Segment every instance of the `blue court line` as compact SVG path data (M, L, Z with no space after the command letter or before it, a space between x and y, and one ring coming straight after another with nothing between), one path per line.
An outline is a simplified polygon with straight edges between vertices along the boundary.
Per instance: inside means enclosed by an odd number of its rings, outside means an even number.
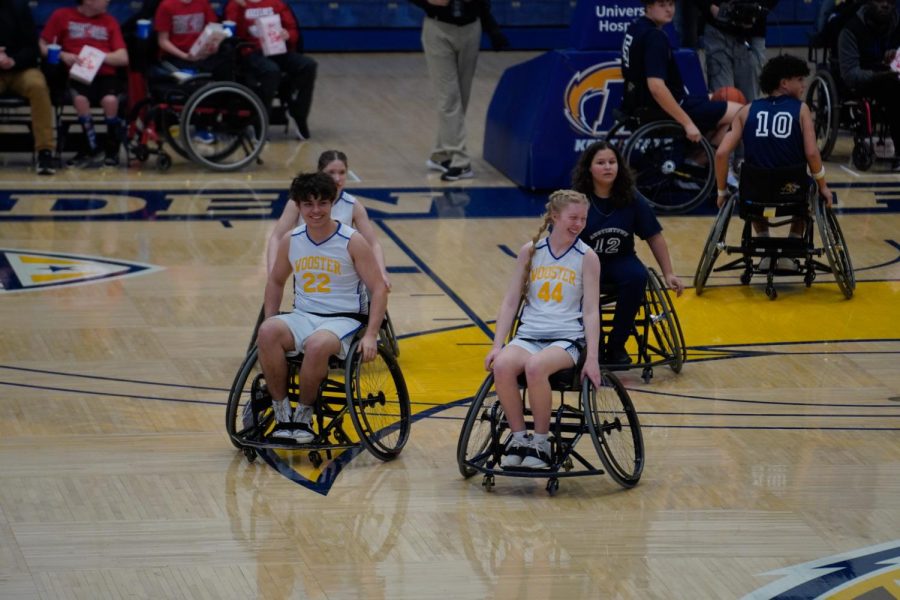
M430 277L441 290L471 319L473 323L487 335L489 339L493 339L493 333L482 319L470 308L466 304L446 283L441 280L415 252L387 225L380 219L374 220L381 228L394 242L402 251L406 253L413 262L421 269L423 273Z
M420 273L420 268L413 266L387 266L386 269L388 273L399 273L403 274L412 273Z

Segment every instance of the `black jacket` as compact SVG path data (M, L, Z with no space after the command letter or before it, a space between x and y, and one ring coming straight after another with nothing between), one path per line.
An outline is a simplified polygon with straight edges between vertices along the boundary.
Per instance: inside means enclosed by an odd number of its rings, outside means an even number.
M425 0L409 0L415 5L423 9L427 17L443 22L461 26L469 24L481 19L483 31L489 35L499 31L499 26L490 11L490 0L464 0L459 3L455 11L452 2L446 6L437 6L430 4Z
M16 61L12 71L18 71L37 67L40 55L37 39L38 35L30 9L26 0L0 0L0 46L5 47L6 54Z
M720 6L720 11L725 3L744 4L755 4L760 6L768 11L772 10L778 2L778 0L758 0L754 2L747 0L694 0L705 20L707 24L723 32L741 39L748 39L758 37L765 37L766 31L766 18L761 18L757 20L751 28L744 28L732 25L719 19L714 19L710 11L710 5Z

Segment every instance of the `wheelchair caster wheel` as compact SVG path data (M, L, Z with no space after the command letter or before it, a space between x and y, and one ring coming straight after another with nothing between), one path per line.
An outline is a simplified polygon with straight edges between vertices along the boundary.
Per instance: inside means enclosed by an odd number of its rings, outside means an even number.
M245 447L241 450L243 454L249 463L253 463L257 456L256 449L249 447Z
M315 468L319 468L323 462L323 461L318 451L310 451L308 456L310 461Z
M860 141L855 143L852 152L852 161L854 166L861 171L866 171L870 169L874 161L874 150L872 149L867 141Z
M815 272L812 268L808 268L808 269L804 277L804 283L807 288L811 287L812 284L815 279Z
M752 276L752 271L748 270L746 270L741 274L740 279L740 283L743 285L747 285L750 283Z
M482 481L482 486L488 491L492 491L495 484L493 475L485 475Z
M167 171L171 167L172 163L172 159L168 154L164 153L160 153L158 157L157 156L156 167L161 172Z
M149 149L144 145L140 145L134 148L134 155L137 160L142 163L146 162L149 157Z
M546 488L547 491L550 496L554 496L557 492L559 487L559 482L557 478L552 478L548 480Z
M775 300L777 297L777 292L773 285L767 285L765 289L765 292L767 296L770 300Z
M571 471L574 467L573 462L571 458L566 458L562 465L563 468L566 472Z
M653 377L653 370L649 367L645 367L642 371L641 378L645 384L650 382Z

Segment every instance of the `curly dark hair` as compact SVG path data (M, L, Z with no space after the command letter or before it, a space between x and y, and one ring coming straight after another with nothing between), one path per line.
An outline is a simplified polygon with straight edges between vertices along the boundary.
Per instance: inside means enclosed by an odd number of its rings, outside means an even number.
M782 80L801 76L805 77L809 75L810 71L806 61L798 57L786 54L781 54L770 59L762 68L759 78L760 89L764 94L769 95L778 89Z
M290 189L290 198L299 205L300 202L310 199L324 199L334 202L337 195L337 188L335 183L331 176L321 172L303 173L299 174L293 179Z
M617 148L605 140L600 140L589 145L580 156L572 173L572 188L584 194L589 198L593 196L594 186L593 179L590 169L593 161L597 153L603 150L610 150L614 153L618 166L618 173L611 189L611 200L614 206L621 207L628 205L633 201L635 193L633 174L623 160L621 154Z

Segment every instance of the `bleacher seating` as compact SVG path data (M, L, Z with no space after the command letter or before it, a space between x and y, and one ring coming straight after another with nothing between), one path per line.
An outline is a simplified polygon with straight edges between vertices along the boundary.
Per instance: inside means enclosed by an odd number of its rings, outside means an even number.
M308 51L337 51L360 50L407 51L420 49L418 32L423 18L422 11L407 0L288 0L303 28ZM493 14L517 49L548 49L566 46L566 33L577 0L492 0ZM773 46L805 46L817 16L821 0L798 0L789 2L779 2L769 16L768 45ZM38 28L42 27L53 10L61 6L72 6L75 0L32 0L31 5ZM109 12L122 22L137 11L142 0L115 0L110 3ZM220 15L227 0L213 0L213 7Z

